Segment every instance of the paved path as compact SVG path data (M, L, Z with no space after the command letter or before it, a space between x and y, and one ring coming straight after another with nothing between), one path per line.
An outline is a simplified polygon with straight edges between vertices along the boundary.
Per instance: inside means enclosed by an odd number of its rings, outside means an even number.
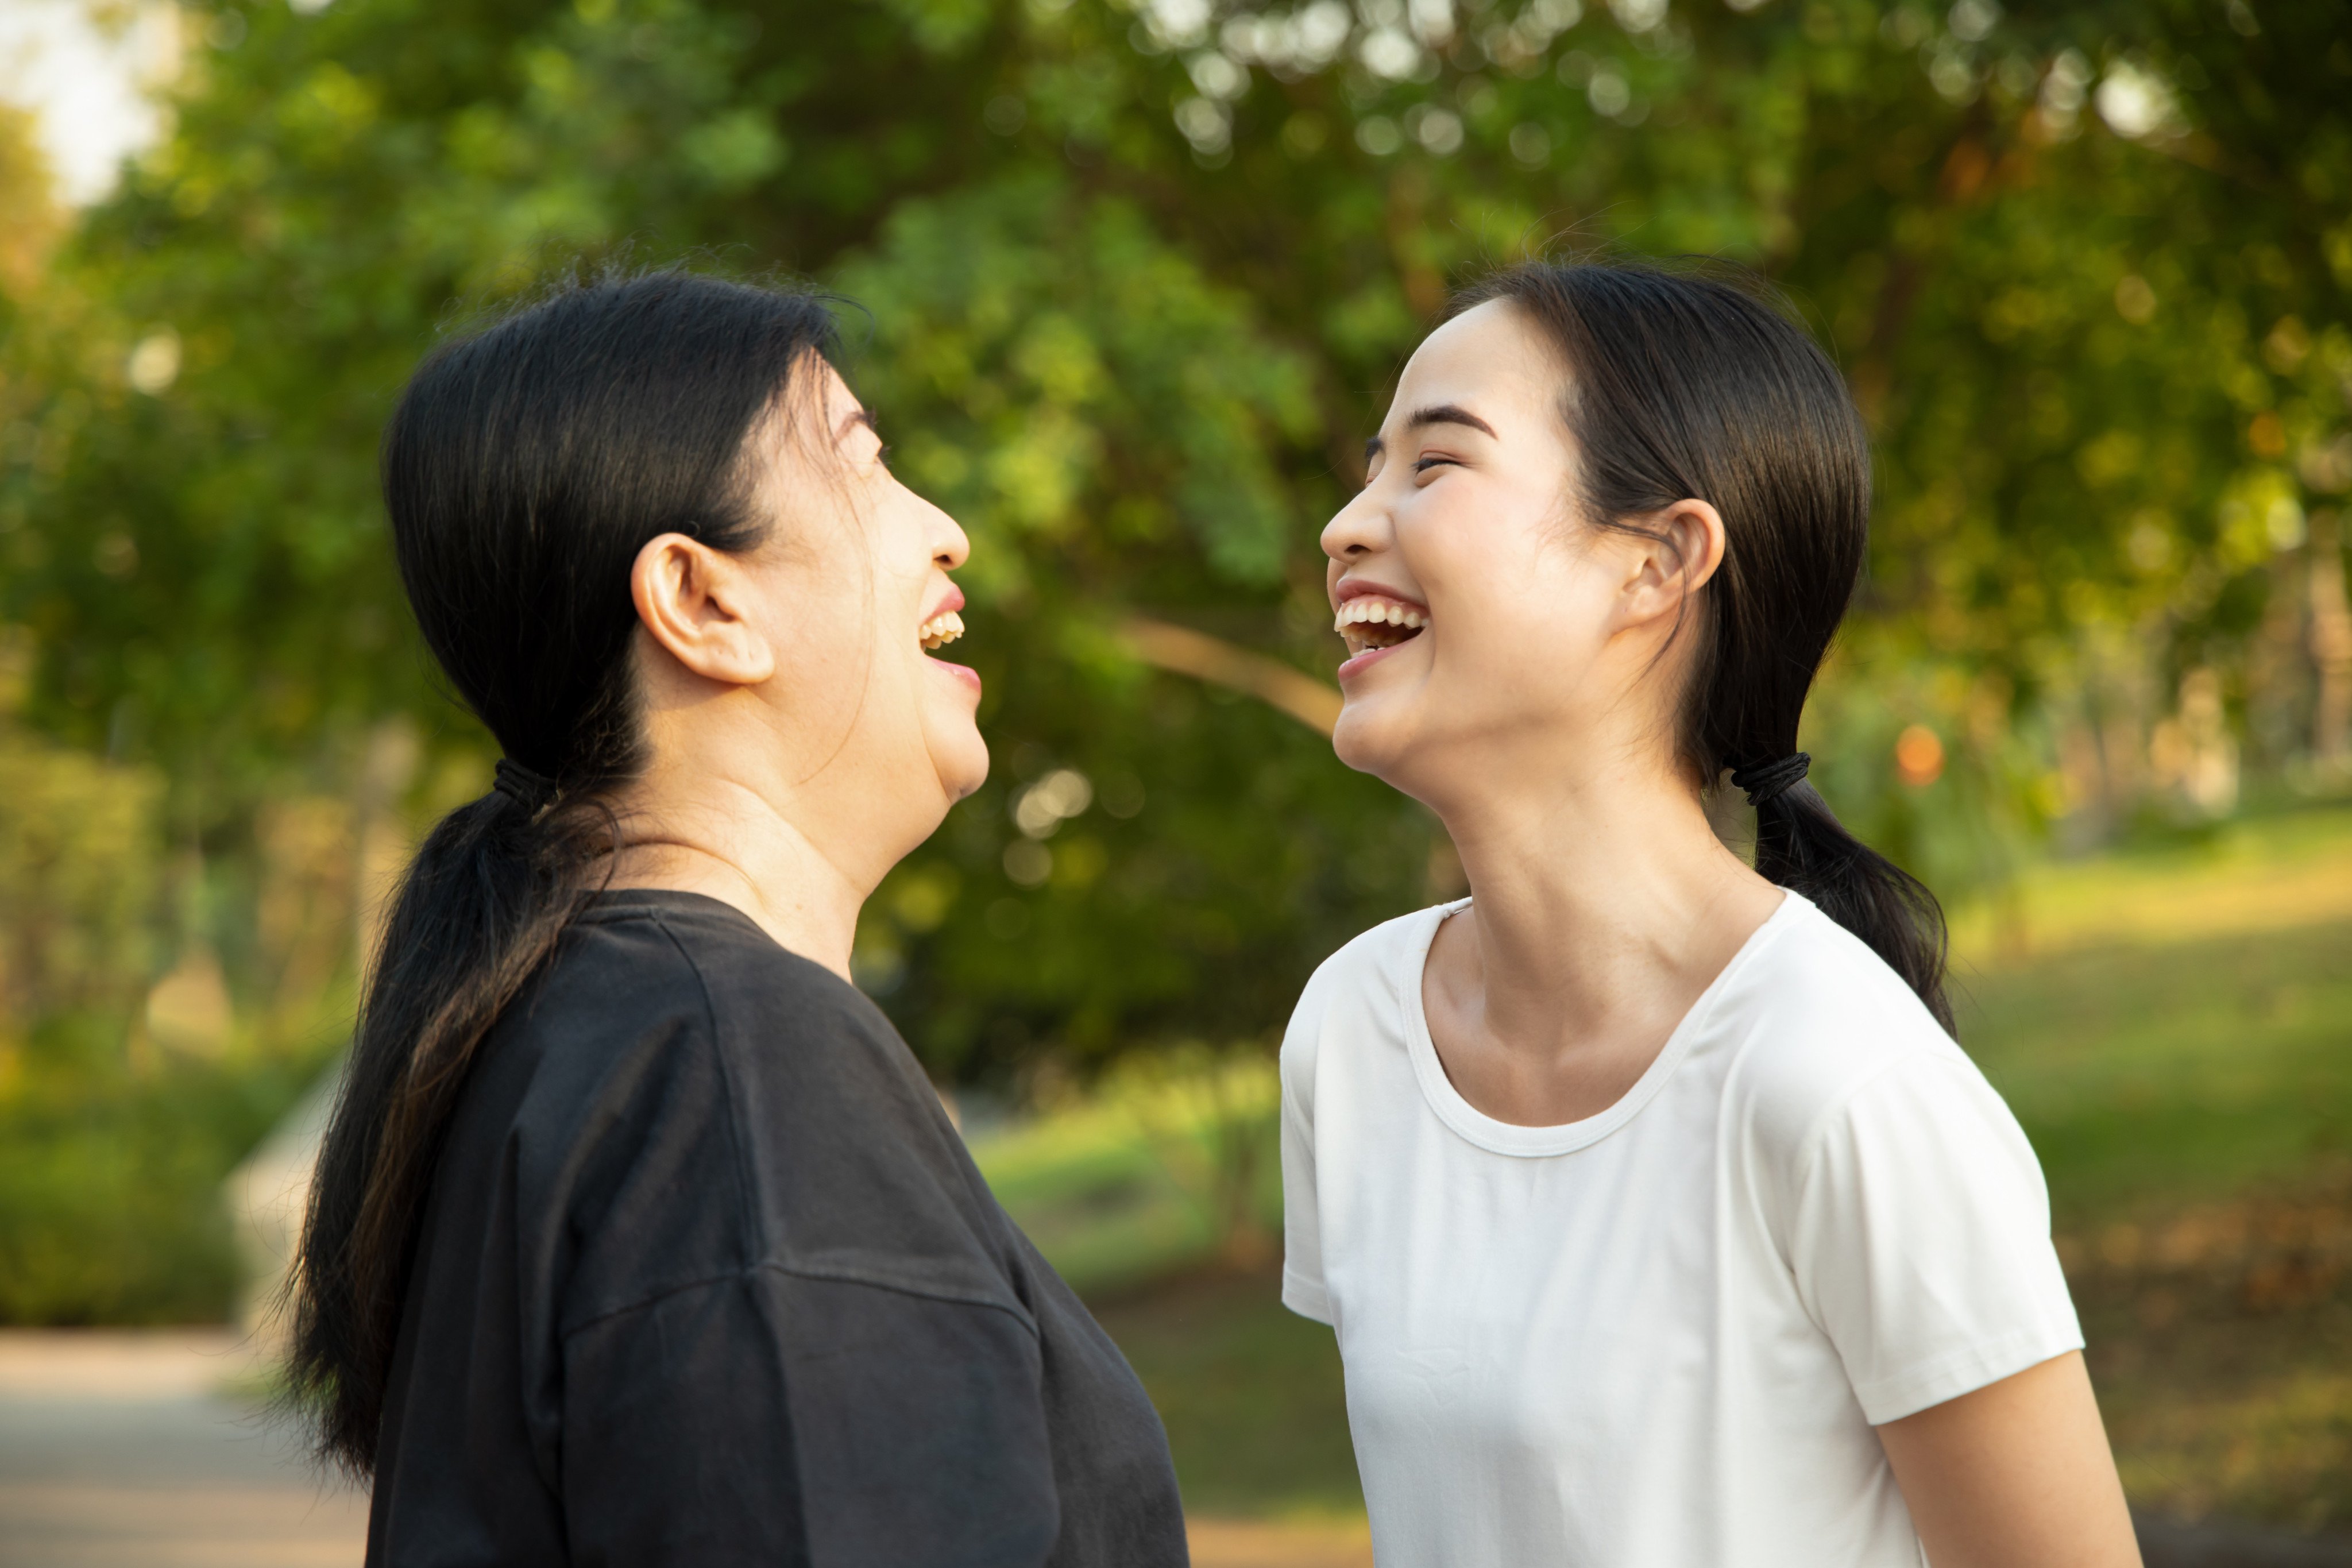
M229 1331L85 1332L0 1331L0 1568L360 1568L368 1508L363 1492L323 1479L304 1459L291 1434L265 1421L249 1404L222 1392L254 1372L237 1337ZM1372 1568L1368 1539L1361 1523L1321 1526L1199 1520L1191 1527L1196 1568ZM2149 1568L2333 1568L2352 1564L2352 1542L2142 1521L2142 1540Z
M54 1332L0 1331L0 1568L358 1568L363 1556L367 1503L363 1492L326 1481L304 1460L291 1434L264 1420L249 1403L223 1393L254 1370L231 1331ZM1197 1568L1370 1568L1363 1528L1202 1521L1193 1526Z
M325 1482L303 1463L291 1436L261 1421L250 1405L219 1392L248 1371L236 1336L226 1331L153 1333L34 1333L0 1331L0 1568L357 1568L364 1552L365 1496Z

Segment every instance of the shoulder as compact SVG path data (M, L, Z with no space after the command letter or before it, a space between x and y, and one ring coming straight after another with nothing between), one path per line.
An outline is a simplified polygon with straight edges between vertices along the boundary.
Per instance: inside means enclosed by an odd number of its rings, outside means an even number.
M1717 1004L1718 1016L1736 1035L1736 1058L1727 1083L1727 1106L1776 1163L1793 1163L1819 1127L1881 1079L1937 1080L1951 1073L1982 1083L1975 1067L1903 980L1861 940L1800 897L1790 893L1789 905L1775 915L1765 939L1731 976Z
M618 984L635 992L657 992L692 1024L685 1055L706 1054L738 1092L776 1100L794 1122L839 1111L845 1100L872 1108L906 1102L926 1121L937 1099L892 1024L869 998L836 973L781 946L740 910L698 894L661 891L607 895L582 917L566 952L562 983L593 994Z
M529 1085L517 1109L518 1124L538 1143L608 1126L618 1106L642 1099L656 1079L676 1080L698 1077L715 1084L715 1037L709 997L697 967L656 920L629 916L600 900L572 921L541 970L500 1016L486 1049L486 1065L502 1075L524 1075Z
M657 918L694 968L708 997L714 1053L729 1087L730 1142L762 1265L793 1276L873 1286L933 1299L1008 1308L1030 1321L1014 1286L1027 1272L1014 1232L980 1176L924 1071L891 1022L870 999L836 973L780 947L743 914L712 900L672 894Z
M925 1074L890 1021L871 1000L838 974L779 945L740 910L698 895L664 892L604 902L583 921L585 943L663 945L691 994L678 1004L698 1008L698 1029L760 1142L795 1135L830 1143L850 1134L876 1142L960 1144ZM602 953L583 952L575 968L594 967Z
M1458 900L1399 916L1362 932L1323 961L1310 977L1294 1008L1282 1046L1283 1069L1286 1081L1311 1074L1325 1036L1335 1028L1353 1036L1385 1026L1401 1031L1407 1003L1406 987L1416 981L1421 958L1438 922L1467 901Z
M820 1077L856 1076L886 1062L896 1034L868 1000L832 973L780 947L739 910L698 895L662 890L601 895L573 920L548 964L499 1025L501 1053L528 1062L532 1083L525 1109L547 1125L569 1121L586 1131L650 1117L709 1121L728 1118L751 1070L771 1058L821 1070Z
M1461 900L1421 910L1390 920L1358 935L1317 966L1294 1011L1293 1023L1317 1018L1335 1006L1360 1001L1396 1005L1403 1001L1403 987L1417 974L1419 962L1437 924L1469 900Z
M542 1130L534 1140L561 1168L549 1194L588 1234L625 1217L633 1234L694 1236L697 1258L1004 1306L1016 1267L1010 1233L917 1061L879 1009L841 977L780 947L738 910L692 894L611 895L583 914L541 989L538 1075L523 1113ZM648 1268L614 1270L615 1290L639 1290Z

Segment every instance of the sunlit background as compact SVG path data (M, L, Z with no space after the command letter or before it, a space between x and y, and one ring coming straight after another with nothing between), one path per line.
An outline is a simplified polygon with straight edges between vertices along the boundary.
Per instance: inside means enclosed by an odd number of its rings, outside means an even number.
M434 816L487 788L492 748L439 693L401 600L373 486L373 441L399 383L437 333L567 266L616 258L814 279L845 295L854 382L878 409L900 472L972 533L966 656L983 672L995 778L881 889L858 936L857 975L913 1042L1007 1205L1099 1307L1163 1408L1205 1564L1368 1562L1330 1337L1276 1306L1272 1045L1311 966L1357 930L1458 889L1459 868L1429 817L1330 758L1334 662L1315 531L1350 488L1395 370L1455 284L1546 247L1728 255L1765 272L1842 362L1875 436L1880 487L1869 579L1807 721L1816 781L1853 826L1928 880L1955 913L1963 1040L2013 1102L2042 1156L2109 1422L2154 1562L2352 1562L2352 619L2344 585L2352 417L2352 5L2338 0L2109 0L2059 7L1837 0L0 0L0 1563L356 1563L361 1500L320 1489L249 1421L271 1388L267 1303L385 880Z

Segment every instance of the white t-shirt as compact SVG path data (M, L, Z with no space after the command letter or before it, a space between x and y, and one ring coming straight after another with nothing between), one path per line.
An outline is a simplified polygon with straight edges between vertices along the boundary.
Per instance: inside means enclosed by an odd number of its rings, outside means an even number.
M1421 911L1369 931L1320 966L1300 999L1282 1048L1286 1305L1337 1330L1376 1557L1382 1568L1916 1568L1924 1555L1874 1428L2080 1347L2084 1342L2049 1234L2047 1194L2032 1151L2003 1102L1902 981L1857 939L1792 893L1704 994L1633 1088L1605 1112L1559 1127L1511 1126L1472 1109L1447 1079L1424 1022L1421 979L1433 933L1463 902Z

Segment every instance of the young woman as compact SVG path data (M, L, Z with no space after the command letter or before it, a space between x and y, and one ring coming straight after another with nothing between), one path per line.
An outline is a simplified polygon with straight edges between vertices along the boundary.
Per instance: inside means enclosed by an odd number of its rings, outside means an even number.
M342 1100L322 1155L299 1267L294 1384L316 1406L323 1451L373 1479L371 1565L1181 1564L1186 1548L1162 1428L1121 1355L992 1201L903 1042L845 977L861 901L986 773L973 671L926 655L960 633L961 530L891 477L872 420L831 366L831 319L818 300L670 273L576 286L432 357L403 396L383 442L383 488L408 597L448 679L504 749L493 790L443 820L412 865L389 916Z
M1527 265L1480 288L1413 355L1371 452L1366 487L1325 530L1331 597L1348 646L1338 753L1432 806L1459 848L1472 896L1374 929L1326 962L1302 996L1283 1048L1287 1304L1337 1327L1376 1556L1401 1568L1875 1568L1905 1565L2098 1568L2137 1562L2131 1530L2083 1363L2036 1161L2011 1116L1950 1037L1940 913L1925 889L1848 836L1806 782L1799 715L1862 564L1870 487L1865 435L1832 365L1796 330L1733 286L1638 267ZM1717 842L1702 803L1725 769L1756 809L1755 868Z

